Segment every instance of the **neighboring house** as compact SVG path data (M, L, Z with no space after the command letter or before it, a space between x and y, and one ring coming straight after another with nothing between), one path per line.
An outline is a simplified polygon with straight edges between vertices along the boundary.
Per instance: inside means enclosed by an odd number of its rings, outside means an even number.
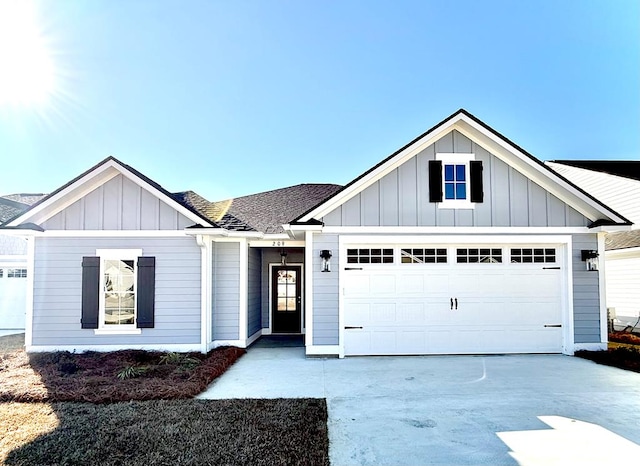
M248 346L262 335L278 333L304 334L307 356L416 354L533 353L571 353L580 348L606 348L607 334L603 275L587 269L582 252L603 251L606 231L629 229L630 221L568 181L463 109L441 122L342 188L335 185L300 185L213 204L190 191L173 195L139 172L111 157L96 165L6 224L4 233L28 237L31 274L26 339L28 351L140 348L203 352L220 345Z
M25 239L20 237L0 235L0 335L25 331L25 322L27 287L27 244ZM43 195L23 195L17 194L0 197L0 226L9 219L14 217L27 210L31 204Z
M570 181L584 189L633 222L633 230L607 234L605 242L605 261L606 303L612 314L616 329L625 328L629 326L640 328L640 237L640 185L640 161L566 161L546 162L552 168Z

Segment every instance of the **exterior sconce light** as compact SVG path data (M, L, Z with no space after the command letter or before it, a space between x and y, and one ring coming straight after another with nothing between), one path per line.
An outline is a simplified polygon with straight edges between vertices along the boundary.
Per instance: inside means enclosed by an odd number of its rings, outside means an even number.
M581 260L586 263L586 270L591 271L598 271L598 259L599 255L597 251L593 250L581 250Z
M322 272L330 272L330 259L332 256L332 254L330 250L321 250L320 252L320 256L322 259Z
M282 249L280 254L281 258L281 265L286 265L287 252L283 249Z

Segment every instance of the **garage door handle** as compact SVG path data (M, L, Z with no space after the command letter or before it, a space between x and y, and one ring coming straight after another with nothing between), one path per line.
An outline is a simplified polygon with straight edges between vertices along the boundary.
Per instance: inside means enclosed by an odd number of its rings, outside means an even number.
M560 267L543 267L543 270L559 270L562 268Z
M454 299L455 303L455 310L459 309L458 308L458 302L457 298Z
M363 268L359 267L361 268L355 267L345 267L344 271L345 270L363 270Z
M363 327L361 326L345 326L345 329L363 329Z
M450 301L450 310L453 310L453 298L451 298Z
M563 326L560 324L545 324L544 327L547 328L560 328Z

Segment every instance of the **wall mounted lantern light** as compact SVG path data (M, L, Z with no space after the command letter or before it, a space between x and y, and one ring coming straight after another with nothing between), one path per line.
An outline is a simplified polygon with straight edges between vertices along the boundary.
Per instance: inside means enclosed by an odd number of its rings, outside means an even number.
M330 250L321 250L320 252L320 256L322 259L322 267L321 271L324 272L330 272L330 259L332 256L332 254Z
M286 265L287 252L283 249L282 249L280 254L281 258L281 265Z
M599 255L597 251L593 250L581 250L581 260L586 263L586 270L591 271L598 271L598 259Z

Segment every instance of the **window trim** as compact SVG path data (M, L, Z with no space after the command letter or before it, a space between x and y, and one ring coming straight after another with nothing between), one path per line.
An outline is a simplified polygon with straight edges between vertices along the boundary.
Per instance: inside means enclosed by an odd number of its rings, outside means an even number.
M470 162L475 160L475 153L435 153L435 160L441 162L441 179L442 199L438 204L438 209L475 209L475 203L471 201L471 175ZM445 196L446 191L445 186L445 167L448 165L465 165L465 183L466 199L446 199Z
M138 291L137 287L138 283L138 258L142 256L142 249L96 249L96 256L100 258L99 277L99 297L98 320L98 328L94 329L94 334L99 335L128 334L128 335L137 334L142 334L141 329L137 327L137 316L138 312L137 305ZM104 269L106 260L132 260L134 264L134 281L135 285L134 306L134 321L132 324L110 325L105 324L104 276Z

